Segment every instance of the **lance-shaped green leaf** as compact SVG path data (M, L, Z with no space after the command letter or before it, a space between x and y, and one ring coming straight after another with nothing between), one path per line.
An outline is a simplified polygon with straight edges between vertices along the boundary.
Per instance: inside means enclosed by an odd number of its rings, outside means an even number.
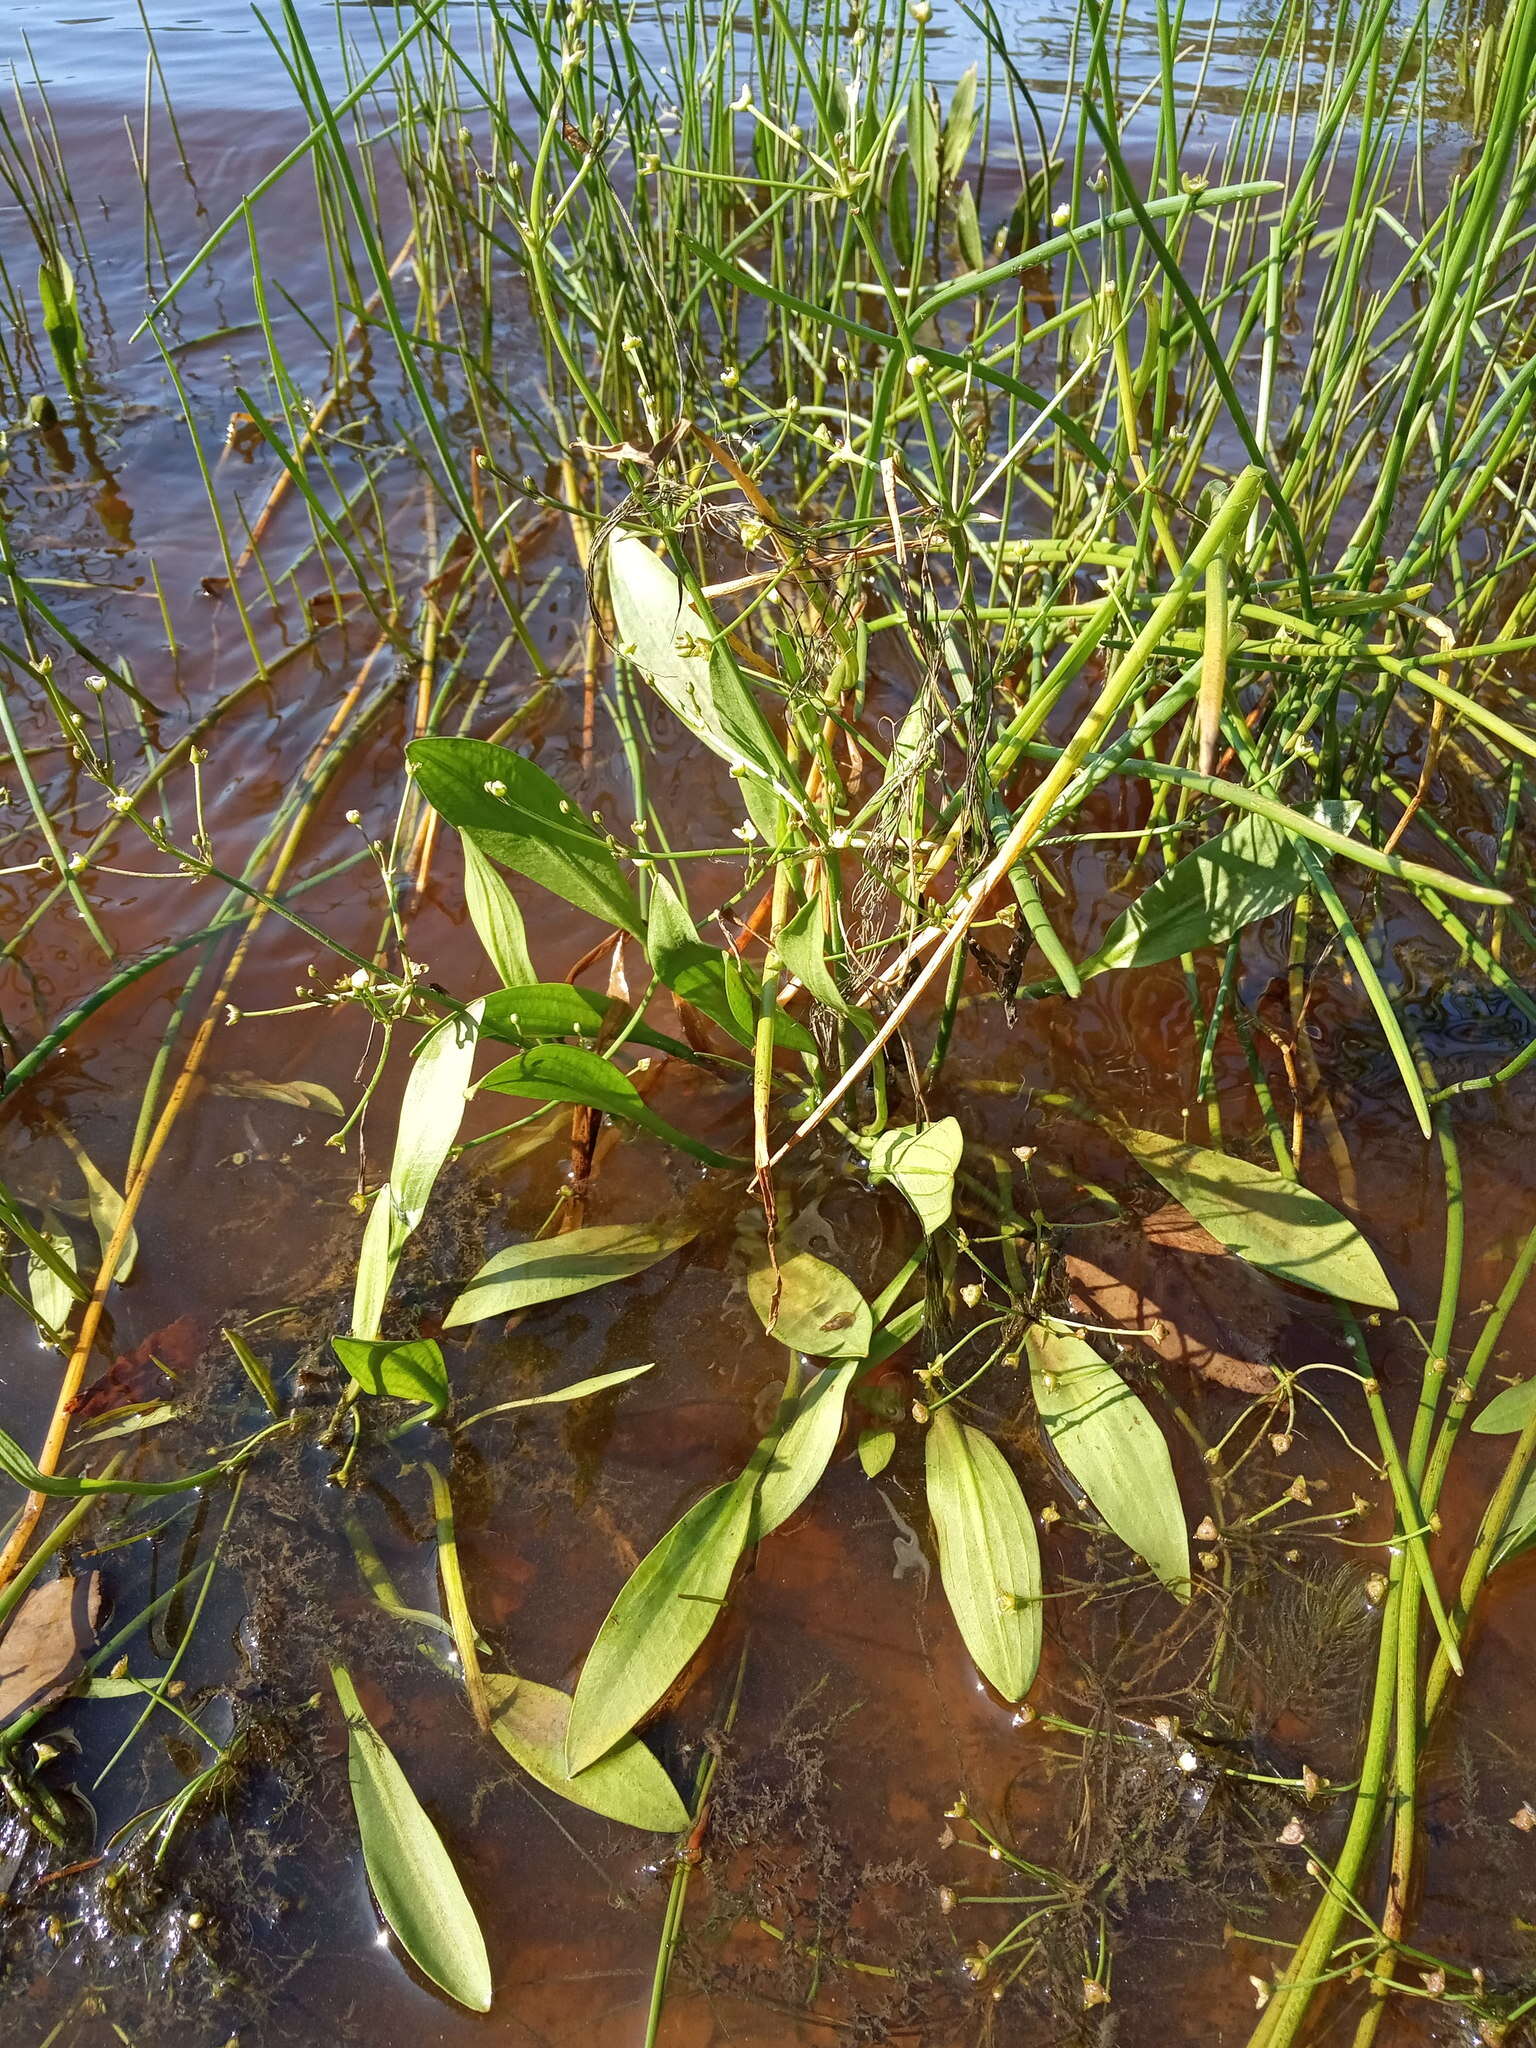
M853 1021L866 1030L873 1028L869 1014L850 1002L835 979L827 958L827 937L823 907L819 892L813 892L792 918L783 925L775 941L775 948L790 973L800 982L812 999L826 1008Z
M1503 1563L1536 1547L1536 1471L1527 1477L1511 1509L1502 1535L1493 1554L1490 1569L1496 1568Z
M457 1327L491 1316L516 1314L540 1304L580 1294L639 1273L679 1249L696 1235L698 1225L678 1219L647 1224L590 1225L555 1237L505 1247L490 1258L451 1305L444 1327Z
M813 1356L862 1360L869 1353L874 1321L868 1304L853 1282L837 1268L807 1252L797 1252L781 1258L777 1267L767 1261L749 1274L747 1284L750 1301L768 1333L790 1348Z
M1016 1477L990 1437L956 1419L947 1405L933 1413L926 1440L926 1494L938 1544L941 1581L966 1648L983 1676L1006 1700L1019 1701L1029 1689L1038 1668L1042 1638L1040 1561L1035 1530Z
M479 1027L479 1003L435 1026L417 1050L403 1095L389 1179L379 1191L365 1227L354 1291L352 1335L369 1340L376 1336L389 1286L406 1243L423 1218L433 1185L456 1140L470 1081Z
M678 998L689 1003L743 1045L754 1044L761 982L745 970L732 952L703 942L685 904L663 875L656 874L653 881L646 944L648 958L658 977ZM814 1051L814 1041L799 1021L777 1008L774 1021L775 1043L794 1050Z
M86 354L86 338L79 314L77 285L71 267L62 257L44 260L39 266L38 281L43 323L63 381L71 396L78 397L80 389L79 371Z
M502 1414L534 1407L565 1404L589 1397L626 1383L655 1369L654 1361L589 1377L543 1394L513 1398L492 1405L464 1419L457 1427L462 1430L482 1421Z
M727 1597L734 1572L745 1548L771 1533L798 1510L822 1477L835 1449L855 1364L817 1372L758 1446L739 1478L715 1489L688 1511L633 1571L606 1618L581 1673L572 1709L566 1756L570 1772L581 1773L631 1731L661 1699L701 1645Z
M1026 1336L1034 1394L1041 1422L1061 1462L1109 1527L1182 1602L1191 1593L1188 1533L1167 1443L1146 1406L1083 1338L1033 1325Z
M1268 1272L1340 1299L1378 1307L1395 1308L1398 1300L1373 1250L1352 1224L1318 1196L1276 1172L1230 1155L1127 1126L1113 1126L1113 1133L1145 1170L1230 1250Z
M676 1128L651 1110L628 1075L596 1053L583 1048L546 1043L533 1047L494 1069L485 1078L481 1086L500 1092L544 1102L563 1102L590 1107L633 1124L710 1165L722 1167L741 1166L744 1162L719 1152Z
M1173 959L1202 947L1226 944L1248 925L1290 905L1306 886L1307 874L1290 834L1276 821L1245 811L1213 839L1186 855L1156 881L1114 922L1101 945L1078 969L1081 979L1112 969L1143 967Z
M363 1391L371 1395L426 1402L434 1420L446 1410L449 1394L448 1374L440 1347L434 1340L393 1341L333 1336L331 1344L339 1360Z
M841 1430L847 1394L857 1370L856 1362L816 1371L797 1398L785 1428L771 1448L771 1458L756 1496L750 1542L760 1541L794 1515L816 1487L830 1463Z
M671 568L636 534L622 530L614 535L607 554L617 647L649 681L683 725L741 775L744 801L761 834L771 847L780 835L784 800L803 810L804 801L781 745L718 627L701 613Z
M888 1180L899 1188L918 1216L925 1234L930 1236L950 1219L953 1201L954 1180L963 1154L963 1134L957 1118L949 1117L923 1127L910 1126L889 1128L871 1141L856 1140L868 1161L872 1181Z
M348 1672L334 1665L332 1677L348 1730L348 1776L369 1882L382 1915L418 1968L447 1994L472 2011L489 2011L492 1995L491 1970L483 1936L472 1907L440 1837L411 1788L397 1760L364 1713Z
M567 1739L566 1769L574 1776L608 1753L657 1705L703 1643L728 1597L731 1581L750 1534L760 1467L755 1460L737 1479L716 1488L692 1507L639 1563L619 1593L588 1654L573 1699Z
M519 754L487 742L466 738L433 737L410 742L406 756L427 802L462 833L473 838L484 854L599 919L641 937L645 924L611 847L545 772Z
M527 948L525 923L514 895L491 861L479 848L472 835L461 835L465 866L465 902L471 922L501 983L511 986L534 984L537 978Z
M627 1006L586 987L565 983L530 983L506 987L483 998L482 1005L482 1036L521 1046L562 1038L596 1038L604 1034L616 1035L621 1028L626 1041L665 1051L671 1056L699 1064L699 1056L682 1041L653 1029L643 1022L630 1024Z
M485 1673L484 1686L491 1709L491 1732L521 1768L555 1794L615 1821L657 1833L676 1833L690 1826L690 1814L659 1760L639 1737L628 1736L575 1777L568 1773L565 1763L572 1699L554 1688L504 1674Z
M1519 1434L1536 1413L1536 1378L1506 1388L1494 1397L1472 1422L1473 1432L1481 1434Z

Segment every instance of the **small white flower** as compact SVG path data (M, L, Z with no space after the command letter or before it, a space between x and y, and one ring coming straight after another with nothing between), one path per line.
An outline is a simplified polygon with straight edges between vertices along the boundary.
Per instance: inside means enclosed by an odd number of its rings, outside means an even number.
M92 674L85 677L85 684L87 688L99 694L105 692L109 686L107 678L100 674Z
M132 810L134 800L131 794L126 791L118 790L108 800L108 808L118 814L123 815Z
M1057 206L1054 210L1051 217L1052 225L1058 229L1066 228L1071 222L1071 207L1064 203Z
M369 988L373 977L368 969L360 967L353 972L349 979L350 985L353 989L360 991Z
M929 373L931 366L927 358L920 354L914 354L907 359L906 367L909 376L915 380L919 380Z
M486 793L497 799L504 798L507 793L507 785L501 779L494 779L485 782L484 787Z

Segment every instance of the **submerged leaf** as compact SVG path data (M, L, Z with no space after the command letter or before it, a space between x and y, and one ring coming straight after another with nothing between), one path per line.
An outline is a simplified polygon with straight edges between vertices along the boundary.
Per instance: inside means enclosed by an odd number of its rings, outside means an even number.
M1144 1218L1088 1226L1073 1232L1063 1258L1075 1303L1088 1322L1119 1325L1163 1361L1249 1395L1265 1395L1276 1385L1270 1360L1296 1307L1272 1278L1237 1258L1177 1204L1171 1203Z
M444 1320L445 1327L456 1327L495 1315L511 1315L548 1301L566 1298L639 1273L688 1243L697 1233L697 1224L677 1220L646 1224L619 1224L584 1227L556 1237L509 1246L492 1256L453 1303Z
M954 1179L962 1157L964 1141L959 1120L949 1117L920 1128L915 1126L889 1128L861 1149L865 1150L872 1181L889 1180L898 1187L914 1209L926 1235L930 1236L950 1219L953 1201Z
M447 1994L472 2011L489 2011L493 1991L490 1966L481 1929L441 1838L414 1794L397 1760L364 1713L347 1670L334 1665L332 1677L348 1730L348 1776L369 1881L382 1915L416 1965Z
M491 1732L517 1764L541 1784L558 1795L617 1822L658 1833L675 1833L687 1828L691 1819L683 1800L658 1759L640 1738L630 1735L573 1778L566 1769L567 1740L572 1703L566 1693L522 1678L485 1672L484 1685L491 1708Z
M1108 1526L1182 1602L1190 1597L1190 1571L1187 1527L1167 1445L1150 1412L1119 1375L1081 1337L1033 1325L1026 1336L1034 1392L1041 1423L1066 1468Z
M339 1360L362 1389L371 1395L427 1402L434 1418L445 1411L449 1394L449 1381L441 1349L434 1340L394 1342L334 1336L331 1343Z
M54 1265L49 1264L37 1251L27 1248L26 1279L29 1298L39 1317L53 1330L63 1331L73 1308L77 1296ZM52 1215L45 1215L38 1237L52 1249L62 1263L72 1272L78 1271L73 1240Z
M926 1492L938 1544L941 1581L966 1648L983 1676L1008 1701L1022 1700L1038 1669L1042 1637L1040 1560L1035 1530L1016 1477L995 1444L981 1432L958 1421L947 1405L933 1413L926 1442Z
M635 1567L602 1624L583 1667L572 1704L567 1743L567 1768L574 1775L596 1762L624 1738L658 1704L702 1644L721 1611L750 1532L759 1471L751 1465L738 1478L714 1489L691 1508Z
M654 1361L588 1377L542 1394L509 1399L479 1411L457 1425L460 1430L466 1429L473 1424L501 1414L533 1407L564 1404L588 1397L626 1383L655 1369Z
M433 737L412 741L406 755L426 800L486 855L604 922L643 937L644 918L608 843L543 770L519 754L487 742L466 738Z
M650 1109L631 1078L611 1062L584 1048L545 1043L535 1046L492 1070L481 1084L485 1088L539 1101L572 1103L598 1109L606 1115L626 1120L710 1165L720 1167L740 1166L743 1162L723 1154L674 1127Z
M17 1607L0 1644L0 1725L8 1722L24 1711L39 1708L61 1697L83 1668L84 1655L93 1640L101 1606L100 1574L92 1572L75 1577L63 1576L31 1589Z
M837 1268L807 1252L795 1252L781 1259L776 1268L768 1262L751 1271L747 1284L750 1301L768 1333L790 1348L813 1356L862 1360L869 1353L874 1321L868 1304L850 1279Z
M896 1441L894 1430L887 1426L871 1427L860 1430L857 1448L860 1465L866 1477L872 1480L884 1472L894 1453Z
M75 1161L86 1187L88 1213L104 1259L117 1230L124 1210L124 1198L101 1172L72 1131L61 1122L52 1127ZM138 1255L138 1237L130 1225L120 1249L114 1275L108 1276L122 1283L129 1278Z
M1396 1308L1396 1296L1373 1250L1351 1222L1299 1183L1243 1159L1126 1126L1114 1126L1114 1135L1151 1175L1227 1248L1264 1270L1335 1297L1376 1307Z

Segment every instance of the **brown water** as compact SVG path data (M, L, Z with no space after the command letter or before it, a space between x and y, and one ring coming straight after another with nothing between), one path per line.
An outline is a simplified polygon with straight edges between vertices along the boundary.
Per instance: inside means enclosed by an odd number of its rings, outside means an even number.
M885 2038L943 2048L979 2041L1243 2042L1269 1937L1297 1931L1312 1903L1300 1849L1279 1843L1293 1795L1236 1786L1213 1748L1187 1776L1148 1724L1165 1711L1204 1726L1188 1689L1202 1645L1167 1642L1168 1602L1109 1591L1055 1609L1036 1705L1120 1732L1108 1749L1016 1721L978 1682L943 1607L910 1443L876 1488L842 1454L807 1508L764 1549L652 1738L684 1784L710 1741L722 1758L660 2039L670 2047ZM343 1535L331 1456L312 1446L260 1464L248 1479L197 1628L182 1601L130 1655L149 1676L186 1640L179 1676L221 1740L238 1719L259 1730L248 1764L155 1873L107 1889L107 1865L53 1879L183 1782L192 1746L165 1716L97 1783L139 1713L137 1701L71 1704L57 1722L81 1746L51 1770L90 1796L69 1856L40 1857L12 1821L0 1833L7 2042L519 2042L631 2048L642 2040L672 1850L557 1804L485 1752L457 1693L366 1597ZM136 83L65 73L58 111L91 242L99 350L88 407L51 434L14 434L4 484L11 544L26 575L75 579L55 598L80 636L134 672L162 746L240 688L206 738L206 813L221 865L234 870L358 678L371 719L306 827L295 874L316 874L358 848L346 811L389 829L416 687L364 615L341 623L248 589L271 680L259 683L212 538L195 457L153 350L126 342L145 284L140 193L115 116L138 108ZM633 1362L658 1370L610 1397L460 1438L451 1473L478 1625L517 1669L566 1685L634 1557L752 1447L783 1368L737 1285L734 1209L689 1164L634 1136L602 1154L589 1222L714 1201L719 1224L641 1280L480 1335L451 1355L457 1399L472 1406ZM350 1102L372 1051L361 1016L250 1018L291 999L317 949L269 918L239 976L240 1024L218 1030L141 1209L139 1270L114 1296L98 1367L153 1352L181 1373L196 1413L176 1448L208 1450L260 1415L217 1330L286 1308L252 1335L288 1386L324 1370L323 1339L343 1325L358 1234L355 1159L326 1148L327 1117L248 1092L248 1080L322 1083ZM965 1007L935 1109L1001 1152L1038 1148L1017 1177L1019 1205L1080 1221L1083 1184L1126 1186L1116 1149L1042 1095L1072 1095L1165 1127L1195 1095L1185 984L1171 967L1004 1014L979 993ZM1305 1474L1318 1516L1366 1493L1371 1520L1255 1533L1237 1634L1252 1702L1244 1769L1349 1778L1370 1641L1368 1577L1390 1525L1384 1490L1317 1409L1299 1412L1290 1449L1244 1468L1255 1509ZM1536 1567L1502 1573L1425 1793L1428 1874L1414 1938L1509 1985L1531 1970L1536 1847L1506 1819L1536 1787L1528 1655ZM426 1991L381 1938L355 1850L335 1712L308 1708L340 1655L442 1828L483 1920L497 1976L494 2013L476 2020ZM120 1183L147 1072L198 951L184 951L113 998L5 1105L0 1174L31 1200L76 1193L57 1118ZM1433 1316L1443 1224L1440 1168L1401 1101L1362 996L1336 984L1309 1016L1358 1181L1358 1214L1413 1316ZM1048 1959L1059 2004L971 1984L962 1957L1010 1925L1007 1908L940 1897L1031 1892L945 1815L959 1794L1019 1855L1085 1880L1118 1855L1112 2005L1073 2010L1090 1958L1064 1944ZM432 1302L506 1236L539 1228L566 1172L562 1133L492 1173L468 1160L402 1271L407 1301ZM1464 1345L1532 1215L1536 1119L1529 1085L1461 1104L1470 1240ZM157 126L158 222L174 265L296 133L276 113L231 122L209 77L179 113L189 175ZM233 262L184 311L180 336L242 328L178 356L223 506L260 507L274 472L222 446L224 424L266 357ZM5 967L0 997L14 1056L112 971L68 905L54 903ZM1496 1060L1508 1020L1469 1013L1442 944L1406 921L1385 936L1443 1080ZM214 1551L224 1501L133 1511L159 1534L94 1555L117 1623ZM123 843L89 877L91 901L121 957L201 928L217 895L111 871L161 865ZM624 813L625 765L605 726L584 768L580 674L563 676L520 737L589 808ZM436 1607L421 1439L360 1507L408 1605ZM440 848L410 926L412 954L455 991L485 985L451 853ZM1109 1575L1040 1449L989 1385L988 1400L1035 1504L1068 1513L1045 1542L1052 1581ZM732 817L711 770L659 726L652 786L684 843L718 844ZM833 1182L818 1198L830 1241L857 1278L887 1273L906 1238L900 1208ZM521 575L539 645L563 660L583 623L581 578L553 531L529 544ZM50 1412L58 1365L4 1305L6 1428L32 1445ZM103 813L26 692L9 683L51 811L82 844ZM273 274L301 306L324 296L325 270L296 186L259 216ZM1229 1337L1292 1364L1343 1355L1320 1310L1275 1325L1216 1285ZM382 913L361 868L307 893L304 915L355 949L372 949ZM654 1102L704 1136L740 1132L743 1097L675 1071ZM1101 848L1071 855L1069 940L1085 950L1104 927L1114 875ZM1458 1563L1501 1452L1467 1454L1447 1505L1448 1565ZM1243 1411L1240 1394L1171 1368L1167 1391L1207 1442ZM531 931L536 965L553 980L582 956L595 930L545 902ZM391 551L408 585L435 546L419 495L390 503ZM1413 1331L1395 1321L1372 1335L1381 1378L1404 1406L1419 1376ZM402 401L384 369L364 361L343 410L374 423ZM1218 1090L1229 1139L1253 1130L1252 1093L1226 1041ZM498 668L483 730L531 696L530 668L516 652ZM1470 839L1497 830L1474 790L1444 789L1441 821ZM1244 996L1284 973L1286 933L1276 926L1248 950ZM31 874L0 880L0 931L16 931L45 888ZM277 308L281 337L319 394L326 369L294 312ZM1459 2038L1452 2020L1402 2007L1380 2039ZM275 578L308 538L290 500L265 557ZM372 1171L386 1155L402 1060L367 1123ZM1525 1369L1536 1304L1512 1319L1496 1372ZM465 672L490 661L502 629L490 614L470 620ZM1093 823L1138 827L1140 798L1110 786ZM1314 1117L1304 1167L1321 1193L1341 1194ZM1337 1804L1305 1814L1310 1846L1330 1855L1343 1823ZM0 855L8 866L38 850L14 802ZM1285 1589L1343 1568L1322 1616ZM1196 1449L1174 1435L1186 1502L1206 1497ZM167 591L178 652L167 653L149 562ZM133 1397L160 1389L142 1362L119 1379ZM1364 1443L1365 1415L1338 1396L1337 1420Z

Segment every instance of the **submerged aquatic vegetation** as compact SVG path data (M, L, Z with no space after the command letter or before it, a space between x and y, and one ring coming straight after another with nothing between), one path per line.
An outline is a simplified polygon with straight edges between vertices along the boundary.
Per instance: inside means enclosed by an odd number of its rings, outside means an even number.
M20 645L0 644L22 716L2 716L39 879L8 956L67 904L112 959L106 980L13 1046L4 1092L21 1102L100 1009L186 948L199 962L176 995L117 1182L59 1127L84 1190L0 1188L9 1302L66 1361L38 1454L0 1433L0 1466L25 1495L0 1560L5 1615L100 1498L129 1543L177 1496L239 1491L274 1465L341 1487L358 1594L456 1688L478 1735L554 1796L708 1852L708 1799L687 1806L644 1737L738 1598L744 1562L803 1511L854 1433L863 1472L919 1484L958 1640L996 1696L1061 1735L1096 1733L1035 1703L1095 1602L1135 1602L1142 1691L1201 1703L1199 1732L1147 1745L1125 1684L1099 1702L1182 1828L1228 1783L1349 1804L1309 1925L1263 1989L1256 2048L1296 2040L1333 1980L1365 1981L1364 2048L1408 1962L1421 1761L1487 1574L1528 1546L1535 1418L1517 1389L1472 1423L1515 1436L1454 1595L1437 1516L1459 1436L1536 1252L1531 1236L1469 1349L1459 1131L1536 1057L1526 859L1531 419L1536 403L1536 0L1518 0L1474 42L1449 11L1374 4L1316 41L1306 7L1282 6L1236 87L1215 93L1179 10L1081 4L1056 105L1031 86L991 10L961 9L979 56L940 92L936 18L871 0L846 23L769 0L742 25L681 3L645 32L622 9L486 4L470 29L429 0L334 92L294 7L273 25L306 133L188 260L160 261L144 319L192 439L252 680L166 744L151 693L24 566L25 503L0 503L0 557ZM742 1295L783 1380L751 1450L636 1554L568 1692L508 1669L458 1537L481 1425L515 1410L591 1402L668 1364L646 1359L465 1410L463 1333L664 1274L734 1227L731 1275L701 1263L724 1332ZM135 1218L220 1034L289 1013L363 1051L351 1104L304 1084L356 1153L361 1245L305 1378L264 1358L258 1309L231 1343L260 1420L165 1478L94 1462L210 1423L175 1381L87 1436L76 1419L108 1315L143 1248ZM1355 1781L1332 1792L1303 1757L1227 1757L1244 1613L1236 1559L1275 1530L1381 1557L1376 1670ZM1070 1299L1072 1233L1167 1196L1196 1255L1256 1267L1324 1334L1310 1360L1264 1340L1250 1398L1215 1420ZM480 2011L497 1970L453 1857L354 1690L334 1653L362 1851L383 1916L433 1983ZM1311 1031L1332 1004L1380 1047L1414 1143L1438 1146L1446 1189L1443 1277L1386 1271ZM205 767L229 709L287 658L271 627L368 624L372 649L240 857ZM1104 983L1127 1011L1176 962L1187 992L1177 1100L1062 1094L1006 1053L1022 1013L1073 1036ZM253 512L207 459L178 332L207 261L245 263L261 351L227 443L270 457L271 491ZM78 307L89 256L55 154L0 146L43 272L38 316L78 432L88 432L99 353ZM260 203L309 177L328 266L327 395L316 404L275 315ZM1472 975L1527 1028L1499 1063L1446 1079L1401 986L1407 938ZM546 1213L535 1231L424 1278L421 1245L457 1187L533 1158ZM405 749L392 827L296 882L300 847L373 720ZM1068 1935L1088 2011L1105 2004L1126 1879L1037 1864L983 1831ZM1375 1500L1312 1516L1304 1478L1249 1498L1265 1439L1279 1461L1303 1413L1332 1421ZM145 958L117 961L99 878L140 877L199 921ZM408 1605L377 1551L379 1498L431 1528L442 1611ZM316 954L290 1003L236 1007L237 978L277 920ZM485 960L460 983L415 957L435 890L462 904ZM1063 1970L1027 1920L970 1971L988 1994ZM20 1762L38 1707L2 1733L8 1797L46 1834L48 1784ZM1401 1308L1424 1351L1415 1408L1385 1384L1383 1318ZM1005 1146L974 1108L988 1080L1044 1094ZM0 364L12 411L49 372L24 317ZM587 603L568 647L550 646L538 600L568 568ZM375 1131L397 1051L409 1056L386 1170ZM1145 20L1156 46L1144 92L1122 73L1124 36ZM669 1910L648 2029L656 2037L682 1903ZM1493 2024L1499 1999L1478 1982L1442 1993ZM614 1138L648 1148L643 1187L616 1164ZM67 761L79 817L33 760ZM1392 1836L1385 1904L1368 1896L1382 1833ZM533 759L558 705L570 744ZM284 499L309 540L270 537Z

